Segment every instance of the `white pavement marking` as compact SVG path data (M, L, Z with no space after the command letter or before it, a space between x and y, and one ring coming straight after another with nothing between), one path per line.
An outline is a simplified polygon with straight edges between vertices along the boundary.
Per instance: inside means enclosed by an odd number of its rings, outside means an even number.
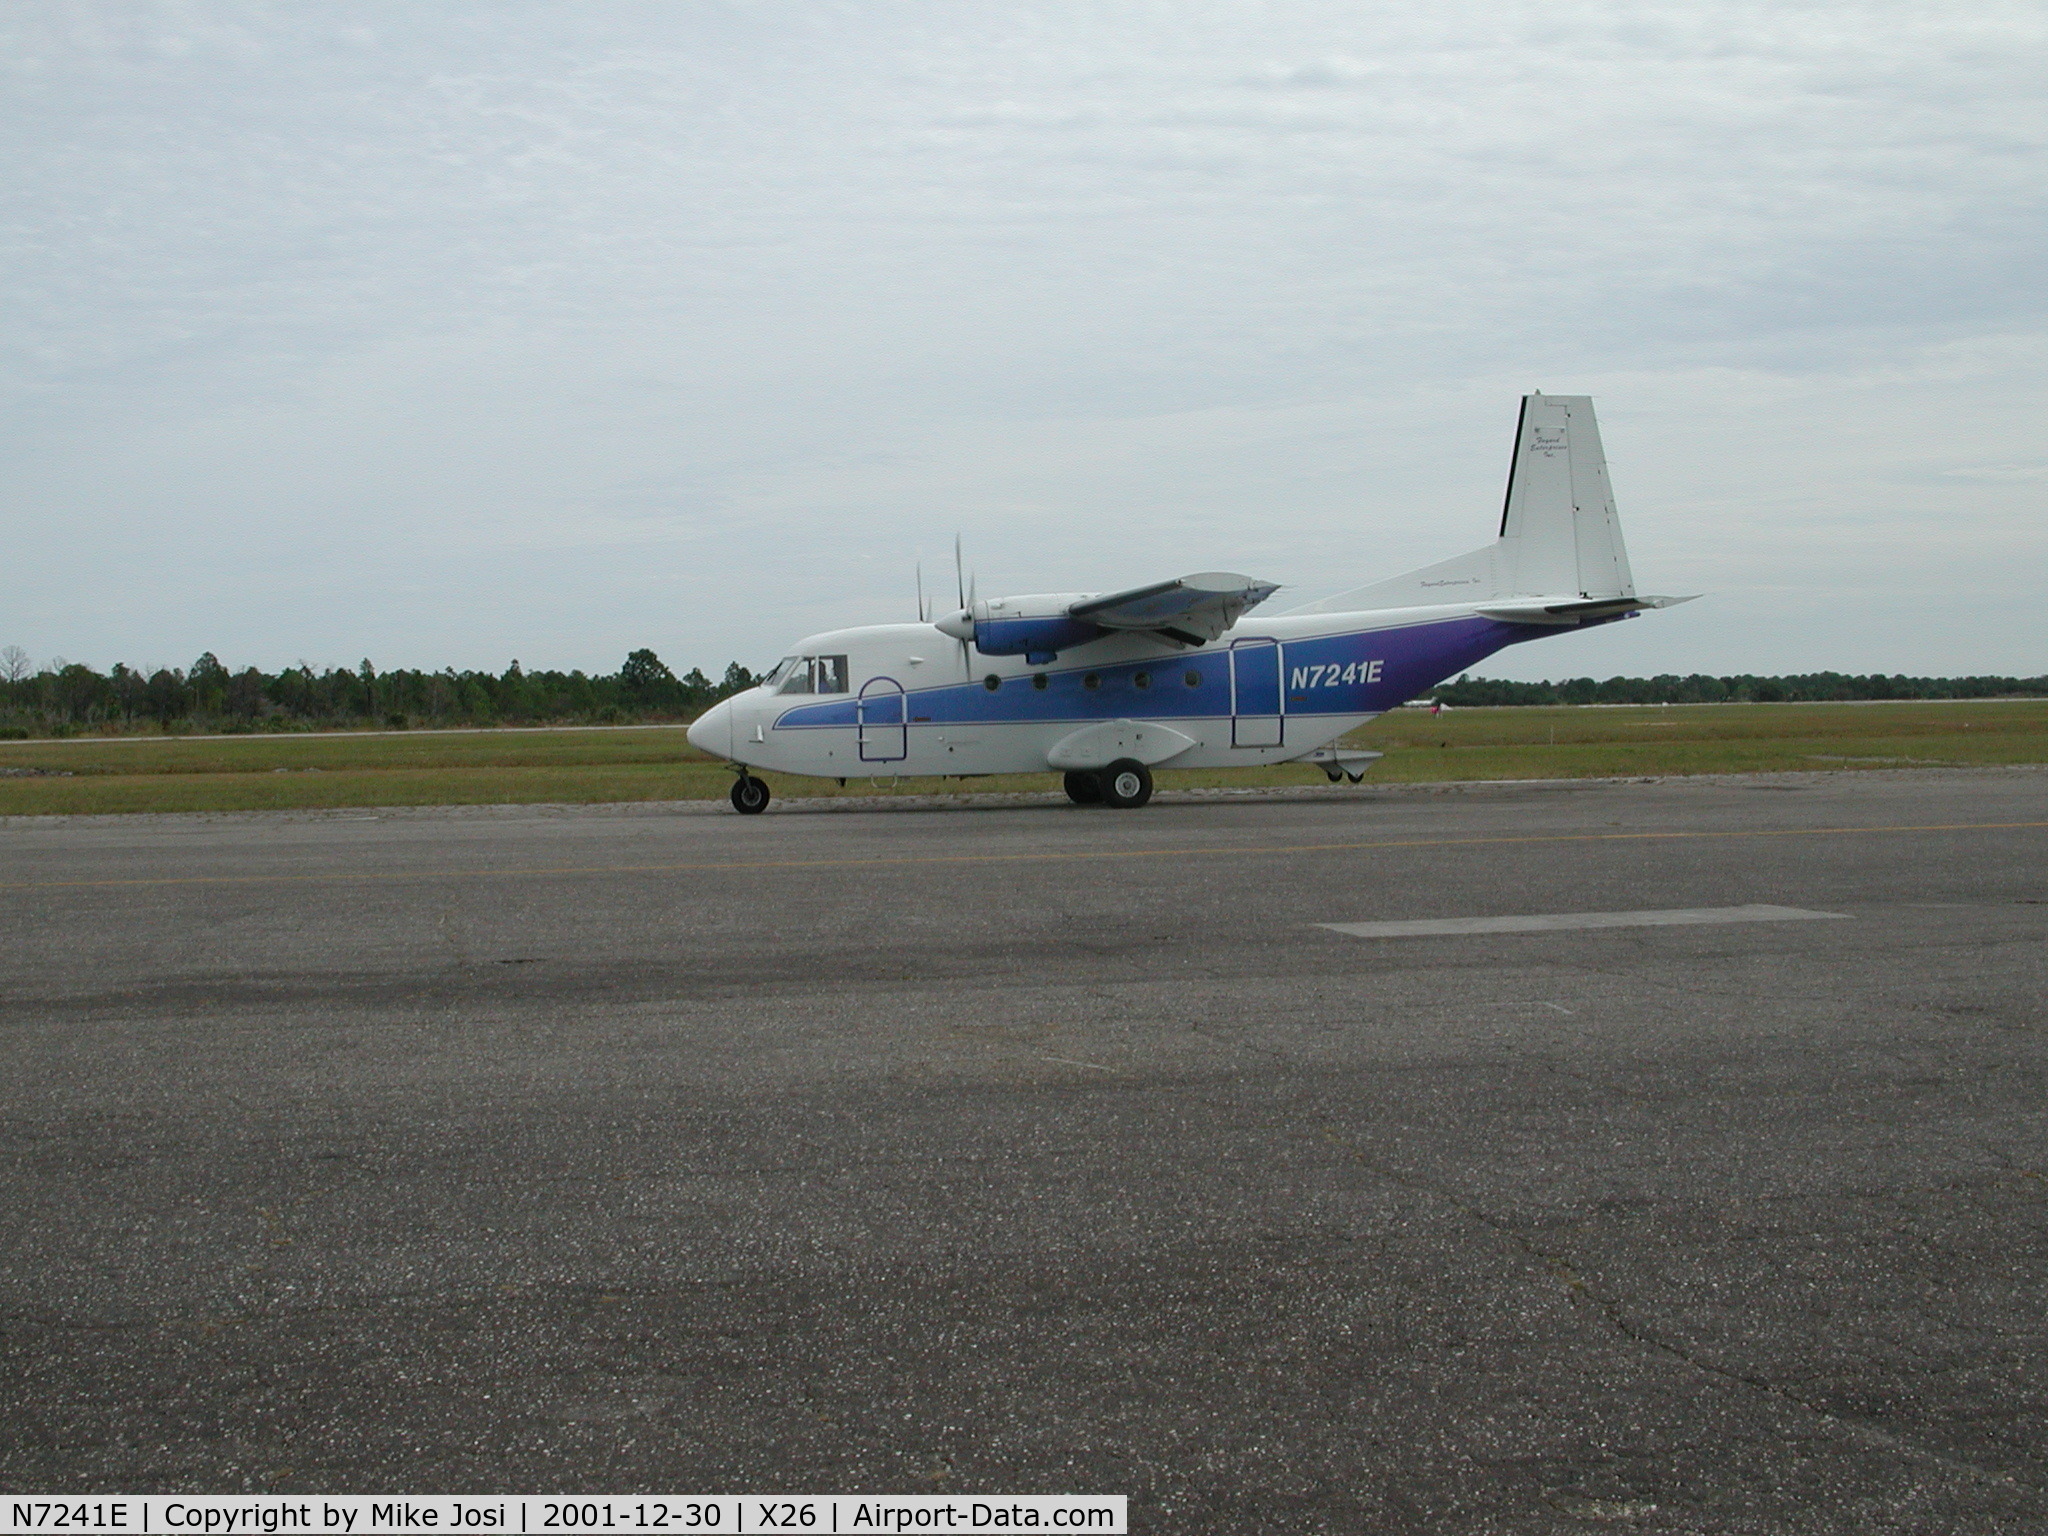
M1849 918L1849 914L1835 913L1764 904L1750 904L1737 907L1539 914L1513 916L1318 924L1314 926L1356 937L1366 938L1540 932L1585 929L1670 926Z

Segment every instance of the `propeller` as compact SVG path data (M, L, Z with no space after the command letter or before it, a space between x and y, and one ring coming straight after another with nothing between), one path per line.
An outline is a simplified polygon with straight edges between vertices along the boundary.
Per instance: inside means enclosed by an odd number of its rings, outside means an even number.
M918 622L922 624L929 622L929 612L925 593L922 583L921 560L916 563L916 586Z
M961 534L956 532L955 544L956 592L962 616L965 620L964 630L959 639L963 678L971 677L970 637L973 632L973 619L972 608L975 598L973 582L965 574Z

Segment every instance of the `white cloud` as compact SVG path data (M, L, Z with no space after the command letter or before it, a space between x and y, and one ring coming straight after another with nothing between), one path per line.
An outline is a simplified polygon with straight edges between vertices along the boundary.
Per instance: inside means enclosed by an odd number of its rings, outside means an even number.
M963 527L992 581L1093 586L1213 563L1298 580L1378 575L1476 543L1496 499L1515 393L1532 386L1599 393L1639 574L1716 598L1584 640L1618 671L1864 669L2042 670L2042 636L2012 596L2048 575L2040 479L2045 18L2036 7L1993 3L1954 13L1907 6L1211 7L1167 12L1025 7L356 6L347 16L219 4L9 13L4 246L14 301L0 323L13 552L48 578L7 612L11 641L97 660L222 655L605 666L643 642L683 665L771 655L813 621L894 615L920 549L929 569ZM1534 647L1513 665L1583 670Z

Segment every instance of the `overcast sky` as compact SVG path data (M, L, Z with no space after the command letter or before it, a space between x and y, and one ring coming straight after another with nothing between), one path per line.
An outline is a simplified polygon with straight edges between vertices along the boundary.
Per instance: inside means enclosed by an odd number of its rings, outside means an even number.
M950 594L952 536L961 532L984 593L1103 588L1217 567L1289 584L1303 600L1477 547L1494 532L1520 393L1594 394L1640 588L1708 595L1681 609L1503 654L1491 676L1810 670L2039 673L2048 669L2048 324L2044 324L2048 13L2040 4L1381 5L551 4L15 4L0 12L4 94L0 641L98 666L283 663L613 668L644 644L675 666L765 665L807 630L914 617L913 563Z

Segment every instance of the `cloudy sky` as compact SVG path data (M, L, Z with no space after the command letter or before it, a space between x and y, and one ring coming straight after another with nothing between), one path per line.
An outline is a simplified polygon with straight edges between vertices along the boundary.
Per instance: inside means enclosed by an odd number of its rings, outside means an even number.
M988 593L1110 587L1217 566L1289 584L1302 600L1474 548L1493 534L1519 393L1594 394L1640 586L1709 596L1680 610L1503 655L1493 676L1807 670L2048 671L2048 323L2044 323L2048 11L2030 4L1290 4L71 4L16 2L0 13L0 217L9 302L0 311L0 642L98 665L346 663L611 668L641 644L682 668L770 660L806 630L913 616L913 567L948 589L956 530Z

